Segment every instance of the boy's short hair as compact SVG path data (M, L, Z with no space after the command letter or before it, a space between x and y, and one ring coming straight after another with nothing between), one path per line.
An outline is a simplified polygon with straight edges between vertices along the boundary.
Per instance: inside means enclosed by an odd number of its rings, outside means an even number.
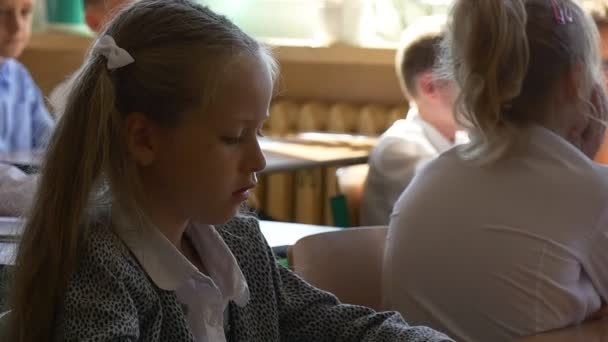
M397 74L402 91L407 99L411 100L417 97L416 81L418 76L422 73L427 71L431 71L434 67L439 55L439 44L443 38L445 30L446 16L426 16L407 27L403 34L401 42L397 51L395 63Z

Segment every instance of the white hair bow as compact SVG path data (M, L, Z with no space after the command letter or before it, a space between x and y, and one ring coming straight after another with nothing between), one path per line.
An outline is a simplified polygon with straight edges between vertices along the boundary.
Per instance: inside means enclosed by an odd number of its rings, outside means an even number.
M111 36L107 35L102 36L104 37L100 37L93 48L93 55L100 55L104 56L107 60L107 69L112 70L123 67L132 63L136 60L125 50L119 47Z

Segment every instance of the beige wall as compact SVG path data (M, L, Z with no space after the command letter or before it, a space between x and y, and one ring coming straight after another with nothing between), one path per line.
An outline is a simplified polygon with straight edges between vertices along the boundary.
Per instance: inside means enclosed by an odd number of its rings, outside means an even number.
M326 48L296 47L278 47L274 49L281 66L281 77L279 87L279 96L297 100L318 100L330 102L337 102L341 101L362 104L372 103L386 105L396 105L404 103L393 68L394 51L390 49L365 49L343 46ZM27 67L45 95L49 94L53 87L77 69L81 65L92 38L58 32L49 33L34 35L30 44L20 59Z

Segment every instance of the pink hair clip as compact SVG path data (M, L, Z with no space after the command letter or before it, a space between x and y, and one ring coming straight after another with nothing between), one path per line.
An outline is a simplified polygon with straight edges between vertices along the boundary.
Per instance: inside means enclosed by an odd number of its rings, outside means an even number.
M563 7L558 4L558 0L550 0L552 5L554 17L557 23L561 25L566 25L564 24L573 22L573 17L571 11L567 6L563 6Z

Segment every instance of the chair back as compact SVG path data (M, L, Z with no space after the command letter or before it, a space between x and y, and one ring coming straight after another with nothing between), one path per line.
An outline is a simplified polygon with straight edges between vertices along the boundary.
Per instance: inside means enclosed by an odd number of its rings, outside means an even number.
M375 226L371 227L357 227L307 236L297 241L290 251L290 263L295 273L314 286L334 294L344 303L367 306L379 310L381 306L382 294L381 296L382 265L387 228L386 226Z

